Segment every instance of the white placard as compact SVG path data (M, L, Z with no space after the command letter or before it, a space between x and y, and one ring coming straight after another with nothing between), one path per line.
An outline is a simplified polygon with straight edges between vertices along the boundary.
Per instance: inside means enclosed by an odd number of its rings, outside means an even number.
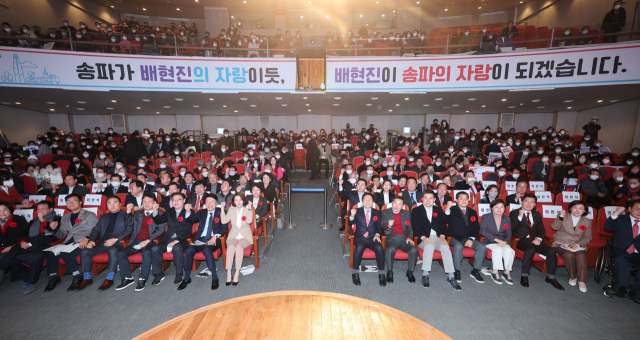
M592 220L594 219L594 212L592 207L588 207L589 209L588 215L585 217Z
M551 192L547 191L539 191L534 193L537 198L537 202L542 203L553 203L553 200Z
M618 207L616 206L605 206L604 209L606 217L607 218L611 217L613 213L617 210ZM624 212L620 215L624 215L626 213Z
M497 185L497 182L495 181L483 181L482 184L484 189L486 190L488 186L493 185Z
M339 149L339 144L332 144L331 147L333 149Z
M570 202L578 200L580 200L580 193L578 192L564 191L562 192L563 202Z
M504 183L506 192L507 191L515 191L516 189L517 182L515 181L505 181Z
M545 185L543 181L530 181L529 184L530 191L536 192L537 191L544 191L545 189Z
M106 187L109 185L105 182L101 183L96 183L92 184L92 187L91 192L95 193L99 191L97 190L101 190L98 188L101 184L103 186L103 190L107 188Z
M559 214L562 210L562 206L554 205L545 205L538 208L538 209L542 210L543 219L544 218L549 218L556 219Z
M130 182L124 181L123 182L122 180L121 185L128 188L130 184Z
M14 215L22 216L28 221L26 222L31 222L33 219L34 210L32 209L18 209L14 210Z
M393 179L391 180L393 184L393 185L397 185L398 184L398 180L397 179Z
M491 212L490 205L491 204L478 204L478 215L481 216Z
M512 195L516 193L516 191L507 191L507 196Z
M64 215L65 209L55 208L54 210L56 215L62 217Z
M250 144L249 143L248 148L250 148L254 150L256 150L256 145L254 144Z
M243 193L245 193L245 196L247 196L251 194L252 193L248 190L247 190Z
M495 172L495 167L493 166L482 166L478 167L474 166L472 166L468 169L473 171L476 181L481 182L482 180L482 174L485 172Z
M98 213L98 208L96 207L86 207L82 209L93 213L97 215Z
M57 198L57 206L65 206L66 208L66 199L65 199L67 195L59 195Z
M352 146L352 144L350 143L344 143L343 145L343 149L344 147L345 149Z
M521 208L522 206L519 204L517 204L513 203L509 205L510 212Z
M84 198L84 206L100 206L103 196L99 194L87 194Z
M37 204L38 203L42 201L45 201L47 196L45 195L30 195L28 199L30 201L32 201Z
M304 149L303 145L301 144L296 144L296 149L300 149L298 150Z

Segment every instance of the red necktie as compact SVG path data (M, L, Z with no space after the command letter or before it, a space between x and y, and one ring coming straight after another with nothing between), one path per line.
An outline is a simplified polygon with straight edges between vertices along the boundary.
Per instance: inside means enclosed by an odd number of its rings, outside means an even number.
M369 224L369 220L370 222L369 216L369 212L366 212L366 224L368 228Z
M633 237L634 239L638 236L640 229L638 225L638 221L640 220L635 220L635 223L632 228ZM635 246L632 244L627 250L627 251L629 254L633 254L636 250Z
M445 206L444 205L443 199L444 200L442 196L440 198L441 206Z
M531 232L532 225L530 219L530 213L528 212L527 211L526 216L527 222L530 229ZM530 231L529 235L532 242L534 239L533 235Z

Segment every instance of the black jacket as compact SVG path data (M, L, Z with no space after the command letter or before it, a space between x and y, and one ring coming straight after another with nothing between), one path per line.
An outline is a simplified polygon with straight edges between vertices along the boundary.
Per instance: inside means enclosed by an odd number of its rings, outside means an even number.
M414 234L418 237L418 244L422 243L422 236L429 238L432 228L438 236L447 235L447 225L450 221L450 216L446 215L440 207L434 204L432 207L433 211L432 222L428 220L424 206L418 206L411 211L411 220L413 227Z
M477 213L473 208L467 207L464 216L462 213L462 209L456 205L451 207L451 212L450 216L451 220L449 223L449 235L463 243L471 237L478 238L479 236L480 225Z
M529 234L533 235L533 238L539 238L544 240L546 232L543 224L542 217L540 213L536 211L531 211L532 217L534 221L530 229L526 218L526 214L523 216L521 221L518 219L521 208L510 212L509 216L511 220L512 228L512 234L513 236L522 240L526 238Z
M12 214L6 222L3 230L0 234L0 248L4 249L8 247L15 246L22 240L26 239L28 236L29 228L29 224L24 217L17 215Z
M209 238L201 236L204 230L206 224L207 216L210 213L206 208L201 210L194 214L193 211L187 220L190 223L199 223L198 229L195 234L194 240L199 240L205 242L209 241ZM210 225L212 229L211 235L223 235L227 233L228 229L228 224L222 224L220 216L221 212L220 208L215 208L213 215L213 219L209 221Z
M160 214L159 212L153 216L154 223L159 224L167 223L167 228L163 235L163 241L176 240L184 247L188 245L187 238L192 234L192 226L194 224L185 218L186 211L183 207L178 217L176 217L176 212L175 208L168 208L164 214ZM195 214L192 210L191 215Z
M614 255L622 254L632 245L634 245L636 249L640 249L640 237L633 238L632 229L632 217L628 214L620 215L616 219L608 218L604 225L604 230L613 232L612 243L614 250Z

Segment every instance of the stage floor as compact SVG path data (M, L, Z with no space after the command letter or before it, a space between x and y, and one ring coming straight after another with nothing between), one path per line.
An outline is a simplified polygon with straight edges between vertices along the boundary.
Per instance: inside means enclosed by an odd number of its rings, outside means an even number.
M414 317L385 305L369 300L341 294L310 291L280 291L276 292L244 296L213 304L188 313L166 322L142 334L134 339L315 339L451 339L433 327Z

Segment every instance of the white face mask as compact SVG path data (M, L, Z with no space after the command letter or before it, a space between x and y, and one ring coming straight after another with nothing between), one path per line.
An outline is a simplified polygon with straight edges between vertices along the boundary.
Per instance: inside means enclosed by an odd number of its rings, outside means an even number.
M233 176L237 173L234 171L230 171L229 174L231 176Z
M633 164L633 160L628 160L625 162L629 165Z
M498 174L500 177L504 177L506 174L506 172L504 171L499 171Z
M120 186L120 182L113 182L112 180L111 185L111 186L115 187L119 187Z
M388 171L386 172L388 176L392 176L393 175L393 171Z
M122 165L121 164L117 164L115 165L116 169L118 169L122 168Z
M601 146L601 143L595 143L596 146L599 147Z
M347 169L346 172L349 176L353 171L351 169Z
M440 141L440 138L436 138L434 139L436 142Z
M595 181L600 177L597 175L591 175L590 178Z
M140 168L144 168L146 164L144 163L138 163L138 164Z
M599 165L597 163L594 163L590 164L590 167L596 169L594 168L598 168Z
M636 157L640 154L637 152L633 152L630 154L634 157Z
M89 154L88 153L84 153L83 156L83 157L88 158L89 156Z
M523 156L527 156L529 153L527 151L523 151L522 154Z
M160 164L160 168L165 168L168 166L165 164Z
M4 186L8 187L12 187L14 184L13 180L7 180L9 181L4 181Z
M354 178L350 178L349 181L351 184L355 184L356 183L356 179Z
M618 177L617 176L616 181L621 182L624 180L624 177Z
M614 8L616 10L617 10L622 6L619 5L615 5Z
M583 30L582 32L585 36L588 32L588 30Z
M537 153L541 155L545 152L542 150L538 150Z
M512 174L512 176L515 180L516 179L521 175L517 174Z
M543 157L542 160L542 162L548 162L549 158L547 157Z
M436 166L440 166L442 163L440 162L435 162Z
M101 178L105 176L104 173L96 173L96 177L99 178Z

